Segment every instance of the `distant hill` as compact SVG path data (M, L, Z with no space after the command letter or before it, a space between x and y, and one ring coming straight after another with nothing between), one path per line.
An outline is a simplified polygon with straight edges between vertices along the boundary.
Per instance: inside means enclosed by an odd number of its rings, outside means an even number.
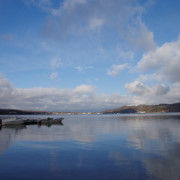
M167 104L151 105L147 105L129 106L123 106L119 108L110 110L106 110L99 113L103 114L108 114L125 113L153 113L170 112L180 112L180 103L176 103L174 104ZM30 111L26 110L8 109L0 109L0 115L44 115L61 114L97 114L95 113L90 113L72 112L59 112L41 111Z
M54 114L52 112L42 111L30 111L24 110L10 109L0 109L0 115L38 115L42 114L40 115L45 114Z
M180 103L176 103L174 104L167 104L151 105L146 105L130 106L123 106L119 108L110 110L106 110L100 113L105 114L122 113L153 113L170 112L180 112Z
M45 111L32 111L26 110L10 109L0 109L0 115L52 115L57 114L55 115L60 114L97 114L95 113L92 112L92 113L72 112L61 112Z

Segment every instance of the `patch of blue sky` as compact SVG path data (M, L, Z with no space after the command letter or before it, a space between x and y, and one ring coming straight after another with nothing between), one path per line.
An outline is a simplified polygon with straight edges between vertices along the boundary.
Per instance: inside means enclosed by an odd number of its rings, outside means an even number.
M180 1L176 0L171 1L167 0L163 1L157 0L158 1L154 1L152 5L148 7L148 8L142 17L143 20L151 31L153 32L155 41L156 41L158 45L161 45L166 42L172 41L176 41L179 35L180 29L180 23L178 23L178 22L180 18L180 13L179 9L180 5Z

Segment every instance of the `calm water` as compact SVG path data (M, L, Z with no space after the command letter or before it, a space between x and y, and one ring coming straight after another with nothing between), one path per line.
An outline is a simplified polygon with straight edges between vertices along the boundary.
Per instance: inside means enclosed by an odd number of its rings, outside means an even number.
M33 125L24 127L10 128L2 128L0 131L0 180L12 180L16 179L21 180L39 180L70 179L87 180L126 179L147 179L180 180L180 114L166 114L146 115L141 115L64 115L63 126L55 125L50 127Z

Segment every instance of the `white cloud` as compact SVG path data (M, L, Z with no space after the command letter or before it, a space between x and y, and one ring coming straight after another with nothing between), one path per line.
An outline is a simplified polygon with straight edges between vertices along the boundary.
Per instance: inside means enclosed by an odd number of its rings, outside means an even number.
M82 85L78 86L73 89L68 89L46 88L39 88L21 89L13 87L10 82L1 75L0 92L0 108L12 108L23 109L42 110L65 111L99 111L110 108L114 108L120 106L123 100L123 96L119 95L113 95L109 96L104 94L97 96L96 93L96 89L94 86L86 85Z
M0 73L0 88L6 90L7 89L11 89L12 87L11 83L3 76L4 75Z
M2 75L0 75L0 108L9 108L37 110L68 111L89 111L96 111L94 112L120 107L121 105L144 104L150 104L169 103L180 102L180 83L174 84L170 90L167 85L163 85L145 86L144 84L138 83L133 83L126 86L130 92L137 95L132 95L110 94L112 95L101 94L97 95L96 87L89 85L82 85L78 86L73 89L44 88L39 87L27 89L22 89L13 87L9 81Z
M92 66L83 66L85 67L81 66L78 66L74 68L80 73L84 73L86 70L91 69L94 67Z
M143 84L143 83L138 81L134 81L134 82L126 84L125 86L129 93L131 93L137 95L142 95L142 96L146 95L150 96L155 95L164 95L168 93L170 89L166 84L161 84L148 86Z
M138 48L146 50L151 50L155 48L156 47L156 43L154 41L154 36L153 32L149 31L145 24L144 23L140 21L138 24L138 26L132 27L130 27L128 32L127 33L126 35L125 33L125 39L132 43L136 48ZM139 21L138 18L137 21Z
M76 87L74 90L74 92L79 93L91 93L95 92L95 87L94 87L90 85L83 85Z
M1 100L5 103L7 101L5 100L7 96L11 96L11 94L13 87L11 83L0 73L0 96Z
M180 36L178 40L174 42L170 42L166 43L152 51L150 51L144 54L142 58L139 62L137 66L139 70L143 70L145 72L152 71L156 71L152 74L154 77L154 79L159 80L163 80L173 82L179 82L180 80Z
M176 82L178 83L174 83L172 87L169 92L168 92L166 97L165 98L166 101L171 103L174 102L180 102L180 92L179 94L180 90L180 82Z
M57 41L61 41L65 39L69 36L74 36L84 33L88 32L84 30L90 30L94 32L94 30L98 30L98 34L101 29L106 28L110 34L114 33L116 35L115 39L124 40L137 48L145 49L146 50L153 49L156 45L154 41L153 33L151 32L143 22L141 18L144 8L135 1L127 0L129 1L103 0L105 1L98 0L94 1L88 0L66 0L57 8L50 8L49 11L52 16L48 20L44 28L43 34L46 38L50 38ZM104 37L108 38L104 33Z
M114 77L120 74L124 69L128 67L128 65L126 62L125 64L115 65L112 66L110 70L109 68L107 71L107 74Z
M58 75L58 72L52 72L50 76L50 79L53 80L57 79Z
M165 84L147 85L143 84L143 83L138 81L134 81L134 82L125 85L125 86L129 93L132 94L131 96L137 100L136 103L139 104L152 104L171 103L175 103L180 101L180 93L179 95L180 89L180 83L174 83L171 88L169 86ZM133 99L132 102L134 101Z
M128 91L129 92L133 94L140 95L142 95L146 93L146 95L149 91L147 87L142 83L138 81L134 81L134 82L126 84L125 86Z

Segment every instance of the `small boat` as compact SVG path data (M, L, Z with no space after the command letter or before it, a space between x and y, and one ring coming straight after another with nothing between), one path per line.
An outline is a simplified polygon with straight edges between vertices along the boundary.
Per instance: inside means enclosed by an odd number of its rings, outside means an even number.
M23 125L31 125L35 124L42 125L47 125L58 124L62 124L62 120L65 118L59 118L53 119L55 118L39 119L26 119L16 118L12 120L8 120L2 121L0 118L0 126L8 126Z
M1 126L8 125L24 125L24 120L15 120L13 121L4 121L3 123L3 120L0 124Z
M57 124L61 124L63 119L65 118L55 118L57 119L51 118L47 118L49 119L43 119L38 121L38 124L43 125L48 125Z

